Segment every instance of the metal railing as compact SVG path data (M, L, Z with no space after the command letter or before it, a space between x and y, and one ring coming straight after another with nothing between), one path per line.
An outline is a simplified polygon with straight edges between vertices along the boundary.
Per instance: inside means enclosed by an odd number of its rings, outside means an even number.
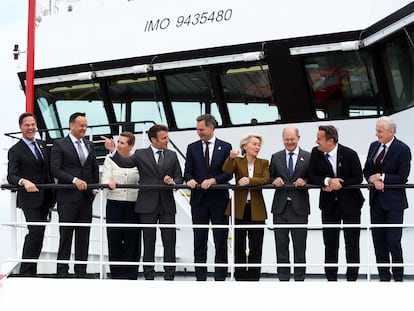
M414 267L414 263L392 263L382 264L371 262L370 258L364 263L318 263L314 264L308 263L290 263L284 264L275 262L267 264L263 263L254 264L242 263L238 264L234 263L234 258L230 255L228 263L222 264L217 263L171 262L142 262L111 261L105 260L104 247L104 237L106 228L116 227L117 228L131 228L136 227L143 228L147 227L154 228L209 228L227 228L233 238L235 229L240 228L263 228L273 230L279 228L303 228L320 230L324 228L359 228L367 231L367 241L366 246L368 250L374 248L370 244L368 232L369 234L373 228L382 227L391 227L414 228L414 224L372 224L369 222L365 224L288 224L240 225L236 225L234 217L234 204L232 204L231 222L227 225L223 225L165 224L129 224L123 223L117 224L113 223L109 224L105 223L104 214L105 199L103 193L104 189L109 188L107 184L89 184L87 188L94 189L99 189L100 193L99 198L100 214L98 223L89 223L35 222L18 222L15 215L11 220L12 221L0 224L3 226L9 226L13 229L11 235L11 240L12 254L16 254L16 258L2 260L15 263L26 262L51 263L86 264L99 265L99 278L104 279L106 274L103 267L110 265L149 265L160 266L173 265L178 267L182 266L227 267L230 269L230 278L234 280L234 269L237 267L307 267L345 267L350 266L367 268L367 280L370 281L372 277L371 268L380 267ZM17 246L17 228L26 226L28 225L63 226L92 227L96 227L100 229L99 252L99 260L78 261L74 260L32 259L22 259L18 258ZM153 189L184 189L189 190L190 188L183 184L170 186L160 185L120 184L116 188ZM280 189L270 184L259 186L241 186L229 184L219 184L210 186L210 190L219 189L223 189L234 190L247 188L252 189L275 190ZM4 184L0 186L2 190L10 190L12 194L10 202L11 209L15 211L16 205L16 191L22 187L8 184ZM37 188L68 189L73 189L77 187L72 184L38 184ZM304 187L298 188L286 185L282 189L293 189L300 191L311 189L319 189L322 187L315 185L308 185ZM373 184L362 184L343 187L343 189L373 189ZM414 188L414 184L399 184L397 185L385 185L385 188ZM231 239L231 249L234 250L234 239ZM202 189L199 185L195 189Z

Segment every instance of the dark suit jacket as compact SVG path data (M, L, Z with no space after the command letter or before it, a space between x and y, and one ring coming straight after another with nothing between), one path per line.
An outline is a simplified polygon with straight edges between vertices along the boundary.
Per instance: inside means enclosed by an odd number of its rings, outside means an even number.
M286 163L286 151L284 149L272 155L270 165L270 182L272 183L278 177L282 178L286 185L291 185L299 178L301 178L308 182L308 173L310 157L310 153L299 148L299 153L292 177L290 177ZM276 214L280 214L284 211L288 197L292 198L292 204L293 208L298 215L310 215L310 210L309 195L308 190L288 190L281 187L276 187L273 200L272 209L272 213Z
M384 184L406 184L410 171L411 152L409 147L404 143L396 138L394 138L382 162L382 171L385 175ZM383 209L406 209L408 205L405 189L385 189L384 192L378 191L373 188L370 191L370 204L372 205L374 197L381 199L378 201ZM366 180L373 174L377 173L375 166L374 159L381 144L377 141L372 143L371 142L363 171Z
M50 165L49 152L44 141L36 140L44 159L43 167L39 165L33 153L23 140L19 140L8 152L8 172L7 179L10 184L14 185L18 185L19 180L23 178L27 179L36 184L45 184L54 183L53 178L50 172ZM18 190L17 199L17 206L23 208L33 208L38 207L42 204L47 204L49 208L53 207L55 203L54 191L41 188L39 192L33 193L26 192L24 189Z
M232 148L231 144L216 138L214 149L212 156L209 170L207 171L204 158L202 142L201 140L191 143L187 148L184 176L185 182L193 179L200 183L204 180L210 178L215 178L218 185L219 184L227 184L232 177L231 174L223 172L222 167ZM218 206L226 206L228 202L229 196L227 189L217 189L213 191L212 190L192 189L191 194L190 203L192 206L196 206L207 196Z
M266 207L261 189L251 189L251 217L252 221L264 221L267 217ZM231 160L228 156L223 166L223 171L230 174L235 174L236 183L241 177L248 177L248 165L246 157L238 157ZM269 174L269 164L268 160L257 158L254 165L253 177L249 179L249 185L254 186L268 184L270 179ZM243 219L247 197L249 189L245 188L246 189L239 189L235 190L235 219ZM226 209L226 215L230 216L231 211Z
M360 189L340 189L342 190L327 192L321 190L319 206L324 212L329 213L333 206L336 199L339 207L346 214L360 213L364 200L363 196ZM344 179L343 186L356 185L360 184L363 180L362 173L362 168L357 153L353 150L338 143L337 160L337 177ZM309 170L309 180L311 184L324 186L324 179L327 177L334 177L331 167L325 157L323 152L319 151L318 147L314 147L311 153L311 156Z
M116 152L112 158L116 164L122 167L137 167L139 172L140 178L139 183L143 185L165 185L163 181L165 175L171 176L176 184L182 184L183 181L182 172L176 153L168 149L164 150L164 161L161 169L155 161L155 158L151 147L147 147L149 148L136 150L136 151L130 158L124 158ZM173 195L173 189L157 189L139 189L135 210L138 213L151 213L156 212L158 206L160 203L165 213L176 213L176 207Z
M99 168L97 162L93 143L84 138L83 140L89 152L88 156L83 166L81 165L77 151L69 136L55 140L53 146L51 154L51 171L53 176L57 179L59 184L72 184L74 177L80 178L89 184L99 183ZM83 191L79 191L75 188L69 189L58 189L57 194L57 200L60 201L72 202L77 201L81 198L84 192ZM91 201L94 199L93 189L88 189L87 192Z

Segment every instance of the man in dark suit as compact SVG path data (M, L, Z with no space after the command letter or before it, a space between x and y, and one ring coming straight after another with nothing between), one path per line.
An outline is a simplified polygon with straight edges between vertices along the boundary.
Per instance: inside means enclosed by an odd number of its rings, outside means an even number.
M363 171L364 176L369 183L374 185L374 188L370 188L370 202L371 224L403 224L403 219L404 209L408 208L406 192L404 188L385 188L384 185L395 184L406 184L410 172L411 152L409 147L404 143L395 137L396 127L396 123L392 118L384 116L378 119L376 125L376 135L378 139L370 145ZM372 234L376 257L377 264L386 264L390 263L390 254L392 259L392 263L403 264L403 256L401 244L402 232L402 227L387 227L385 228L377 227L372 229ZM379 276L381 281L390 281L391 275L389 267L378 267ZM403 267L392 267L392 273L395 281L403 281Z
M355 225L360 224L361 210L364 200L360 189L343 189L342 186L359 185L362 181L362 169L357 153L353 150L338 143L338 133L334 126L326 125L328 126L320 126L317 135L317 142L318 146L314 147L311 153L309 172L309 183L322 186L319 205L322 213L322 224L346 224ZM360 227L348 227L343 229L345 244L346 260L348 264L353 263L359 264L360 258L360 251L359 247L360 231ZM325 263L330 264L334 264L338 263L338 256L340 228L323 228L323 236L325 247ZM347 266L346 277L348 281L353 281L357 280L358 276L359 267L350 265ZM336 281L337 277L338 267L325 267L325 273L328 281Z
M91 223L92 219L92 204L97 190L88 188L88 184L99 183L99 170L95 154L93 143L84 138L87 128L87 120L84 113L76 112L70 116L69 123L70 127L70 131L69 135L54 142L51 155L51 167L52 175L57 179L59 184L74 184L77 188L57 189L57 205L59 218L59 222L66 223ZM69 260L70 258L73 233L75 234L75 260L80 261L86 261L88 257L90 227L81 226L62 226L59 228L60 236L57 260ZM58 277L67 277L68 273L69 265L65 263L57 263L57 273ZM74 264L75 277L86 277L86 264Z
M274 195L272 207L273 219L273 224L307 224L310 211L309 195L308 190L290 190L282 188L285 185L292 185L299 188L307 184L310 153L301 149L298 145L300 138L298 127L286 127L283 131L283 137L284 149L272 155L270 166L270 180L276 188ZM275 236L277 263L289 264L289 231L293 242L294 258L294 263L302 264L306 264L306 250L307 228L275 228L274 232ZM278 267L278 276L280 281L289 281L290 277L290 267ZM303 281L305 277L306 267L294 267L294 281Z
M191 196L190 200L193 224L198 225L207 225L211 222L214 225L228 225L228 218L225 214L226 207L229 201L229 194L227 189L223 189L209 190L210 186L216 184L226 184L230 180L232 176L222 171L222 167L232 148L230 144L215 137L214 132L217 123L213 115L207 114L197 117L197 133L201 139L188 145L186 159L184 176L187 186L191 188ZM213 228L213 232L215 248L215 263L223 264L228 262L227 246L228 228ZM194 228L194 259L195 263L206 263L207 257L208 228ZM197 266L195 268L196 279L199 281L205 281L207 277L207 267ZM227 274L227 267L215 267L215 281L224 281ZM200 184L201 190L195 187Z
M50 173L49 153L46 147L46 142L35 139L37 128L35 116L31 113L26 112L20 115L19 120L19 126L22 133L22 138L8 151L8 172L7 179L10 184L23 186L25 189L19 189L17 193L17 207L21 208L25 216L26 222L46 222L49 211L55 203L54 193L52 189L37 188L36 184L44 184L53 183L53 179ZM22 255L22 259L38 259L41 252L43 242L45 227L44 225L28 225L28 232L25 238ZM23 276L35 276L37 273L37 263L23 262L20 267L20 274Z
M137 150L134 155L129 158L123 158L116 151L111 158L121 167L137 167L140 175L140 184L145 185L169 185L180 184L183 182L182 171L176 153L168 149L169 140L167 127L163 125L154 125L148 131L148 137L151 143L148 148ZM145 224L175 224L176 207L172 189L139 189L135 210L139 215L140 223ZM176 262L176 255L175 251L176 243L176 229L164 227L160 229L164 250L164 263L172 263ZM143 230L144 251L143 262L154 262L155 256L156 228L146 227ZM175 275L175 266L167 265L164 268L164 280L173 280ZM146 280L153 280L155 272L153 265L144 265L144 276ZM106 141L105 146L112 152L114 152L114 145L107 138L103 137Z

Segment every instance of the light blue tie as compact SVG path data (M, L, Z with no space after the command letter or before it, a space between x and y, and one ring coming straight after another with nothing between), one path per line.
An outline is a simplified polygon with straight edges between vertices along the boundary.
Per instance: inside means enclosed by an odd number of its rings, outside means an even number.
M81 145L81 141L79 140L76 141L78 148L78 152L80 161L82 165L83 166L86 160L86 157Z

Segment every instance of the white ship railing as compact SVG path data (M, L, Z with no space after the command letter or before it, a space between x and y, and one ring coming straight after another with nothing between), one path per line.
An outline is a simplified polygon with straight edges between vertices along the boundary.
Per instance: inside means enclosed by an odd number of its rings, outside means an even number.
M16 187L11 185L2 185L1 188L11 190L10 209L10 221L0 224L11 228L10 237L10 252L15 258L0 259L0 275L4 270L3 265L13 266L22 262L32 262L52 264L61 263L99 265L99 279L106 279L105 265L151 265L158 266L173 265L177 267L195 266L212 267L229 267L230 279L234 281L234 268L239 267L308 267L363 267L367 268L366 277L367 282L372 280L372 268L383 267L414 267L414 263L409 262L380 264L375 262L375 258L371 259L370 252L373 248L370 238L372 228L399 227L407 229L414 228L414 224L371 224L368 218L367 224L291 224L235 225L234 212L234 203L232 209L231 223L227 225L166 224L135 224L117 223L106 224L104 216L105 200L104 189L108 188L108 184L89 184L90 189L100 189L99 196L100 215L98 222L86 223L35 222L17 221L16 200ZM166 262L145 262L141 260L137 262L115 261L105 260L104 248L105 242L105 230L110 227L123 228L146 227L155 228L209 228L228 228L231 236L234 237L234 231L238 228L262 228L266 229L287 228L303 228L312 229L335 228L359 228L367 231L366 242L367 258L366 263L322 263L276 263L276 257L274 263L249 264L245 263L236 264L230 252L228 263L222 263ZM99 246L99 260L78 261L72 260L38 259L21 259L19 253L17 232L19 228L24 228L28 225L43 225L50 227L70 226L98 228L100 233ZM118 185L119 188L144 188L157 189L162 188L189 189L184 185L165 186L155 185L135 185ZM73 188L75 185L48 184L37 186L43 188ZM247 188L235 185L213 185L212 189L228 189ZM386 185L386 188L414 188L414 184L404 184L402 185ZM362 184L343 188L370 188L374 186L367 184ZM265 186L247 187L258 189L277 189L272 185L263 185ZM230 239L231 250L234 250L234 238ZM307 185L307 189L321 188L314 185ZM291 186L285 186L285 190Z

